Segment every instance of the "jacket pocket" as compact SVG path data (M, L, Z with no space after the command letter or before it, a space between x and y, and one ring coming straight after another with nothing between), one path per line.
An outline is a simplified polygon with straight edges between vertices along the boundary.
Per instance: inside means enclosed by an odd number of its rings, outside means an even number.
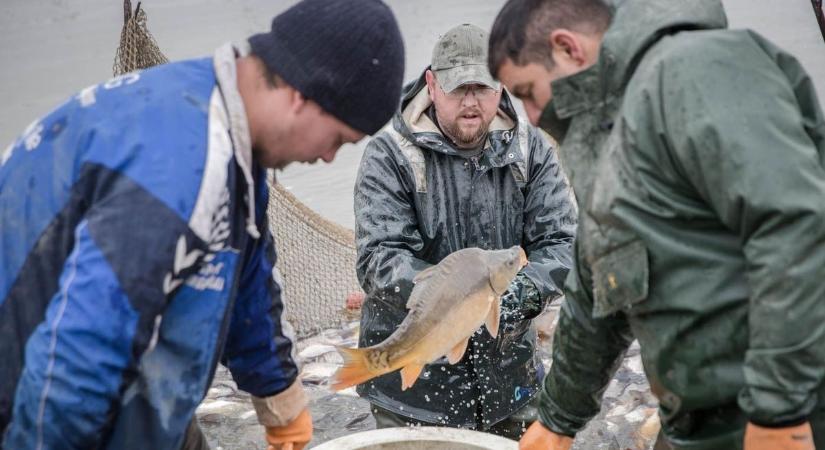
M592 266L593 274L594 305L593 314L594 318L602 318L623 310L628 310L634 305L646 299L648 295L649 271L649 266L647 249L642 241L636 240L613 250L595 261Z

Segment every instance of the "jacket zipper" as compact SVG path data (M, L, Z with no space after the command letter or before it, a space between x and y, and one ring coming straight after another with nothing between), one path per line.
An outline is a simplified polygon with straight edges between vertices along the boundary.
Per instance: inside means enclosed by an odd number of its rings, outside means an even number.
M469 227L473 200L474 186L477 174L480 170L480 168L477 155L470 158L474 170L472 170L470 182L470 188L468 198L468 204L465 210L465 226ZM468 247L469 228L464 231L464 243L463 247L466 248Z

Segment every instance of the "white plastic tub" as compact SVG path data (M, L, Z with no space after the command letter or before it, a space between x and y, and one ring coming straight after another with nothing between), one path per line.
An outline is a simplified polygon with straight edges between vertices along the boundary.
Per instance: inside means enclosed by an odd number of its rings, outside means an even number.
M468 430L439 427L408 427L404 428L387 428L357 433L339 438L314 447L314 450L458 450L517 450L518 446L517 442L498 436L486 433Z

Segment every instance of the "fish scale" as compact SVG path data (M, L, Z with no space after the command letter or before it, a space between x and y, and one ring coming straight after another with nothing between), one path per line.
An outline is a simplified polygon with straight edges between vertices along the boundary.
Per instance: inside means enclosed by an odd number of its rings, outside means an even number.
M411 387L425 365L444 356L452 363L459 362L466 351L467 342L480 325L485 324L490 335L497 336L500 310L499 298L518 272L528 261L522 248L516 246L503 250L484 250L477 248L462 249L449 255L438 264L422 271L415 278L415 286L407 303L408 314L395 332L382 342L367 348L338 348L345 361L344 366L333 376L332 389L339 390L363 383L375 377L401 369L402 389Z

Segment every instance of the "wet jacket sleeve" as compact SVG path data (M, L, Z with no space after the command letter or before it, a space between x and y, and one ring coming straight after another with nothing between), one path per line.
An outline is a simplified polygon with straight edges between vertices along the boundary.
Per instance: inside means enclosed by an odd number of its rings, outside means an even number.
M281 426L297 416L307 403L298 375L299 371L293 355L294 337L291 326L285 321L281 287L276 277L275 263L276 255L271 234L268 230L257 240L250 242L254 248L249 259L244 265L237 298L234 306L224 358L224 363L229 369L239 388L252 394L254 405L261 423L268 426Z
M750 339L744 366L745 387L739 397L740 408L757 424L776 426L806 419L817 402L815 391L825 376L825 211L825 174L821 162L821 156L805 127L822 127L822 123L810 123L800 114L800 105L805 104L780 68L755 45L734 50L724 48L689 48L681 58L662 70L660 86L650 94L659 104L650 115L667 134L667 143L682 175L729 229L738 234L746 260L750 297L748 323Z
M399 164L399 159L404 157L395 153L393 146L385 135L379 135L368 144L364 152L355 186L354 201L357 260L356 270L360 284L369 297L400 303L392 306L403 310L413 287L412 281L416 274L431 265L413 256L423 248L423 241L418 230L418 222L414 207L415 187L410 185L413 178L404 172L410 169Z
M589 269L580 263L581 259L576 256L576 261L568 276L565 286L565 298L560 311L559 321L553 338L552 365L545 379L540 396L539 420L547 428L561 434L572 436L584 427L589 420L599 412L602 396L610 380L620 364L632 338L625 316L620 313L601 319L593 319L592 279Z
M118 398L125 371L131 366L133 338L139 318L103 251L93 237L88 221L84 220L75 229L75 245L60 274L59 289L48 306L45 319L33 332L26 346L26 364L18 383L12 421L2 444L4 448L93 448L100 446L102 431L107 423L108 415Z
M528 168L528 179L524 189L525 201L523 221L524 225L522 246L528 255L529 263L520 273L520 284L510 291L514 293L518 292L518 299L523 307L522 315L526 318L531 318L541 313L546 303L561 296L564 282L572 263L572 250L576 224L576 212L568 184L562 173L556 150L539 133L535 128L530 127L530 157L527 162ZM537 290L537 295L529 295ZM530 299L537 298L538 303Z
M165 306L175 283L170 277L179 244L192 243L191 251L202 250L191 238L188 226L176 213L163 206L158 199L120 173L102 170L88 176L90 204L81 221L74 227L71 251L58 272L58 283L41 323L34 329L26 344L24 369L19 378L11 422L4 437L3 448L98 448L105 437L105 430L121 400L123 387L134 380L136 360L154 346ZM197 270L197 265L182 264L177 273L181 280ZM134 219L138 215L141 220L137 226ZM102 139L99 145L109 145Z

